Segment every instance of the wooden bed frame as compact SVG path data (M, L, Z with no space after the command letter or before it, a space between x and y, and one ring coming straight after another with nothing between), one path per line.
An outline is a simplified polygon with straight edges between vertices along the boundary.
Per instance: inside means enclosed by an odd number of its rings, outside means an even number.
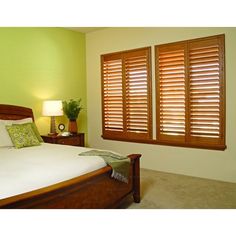
M129 195L133 194L134 202L139 203L140 201L140 173L139 160L141 156L140 154L132 154L128 156L130 159L130 171L129 182L128 184L115 180L110 177L111 173L111 167L107 166L98 170L89 173L66 181L33 191L0 200L0 208L21 208L52 209L56 208L63 209L61 208L74 209L74 208L81 209L81 208L88 209L95 209L116 208L123 199ZM0 105L0 119L8 119L15 120L30 117L34 119L32 109L24 107L9 105Z

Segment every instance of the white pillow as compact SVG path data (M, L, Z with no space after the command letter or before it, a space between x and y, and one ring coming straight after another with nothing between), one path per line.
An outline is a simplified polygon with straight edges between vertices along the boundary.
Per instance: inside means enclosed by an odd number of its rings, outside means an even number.
M0 118L0 122L6 123L4 124L6 125L19 124L30 123L28 122L33 122L32 118L23 118L25 119L13 120L1 120Z
M26 119L16 120L0 120L0 147L10 147L14 146L8 133L5 127L7 125L18 124L22 124L32 122L32 118L24 118Z
M0 147L6 147L13 146L13 144L9 135L5 127L5 123L4 123L0 121Z

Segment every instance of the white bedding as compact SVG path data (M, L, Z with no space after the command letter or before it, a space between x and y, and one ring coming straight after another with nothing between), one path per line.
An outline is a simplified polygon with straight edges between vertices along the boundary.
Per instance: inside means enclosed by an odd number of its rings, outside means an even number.
M11 148L0 148L0 199L1 199L16 195L48 186L57 183L79 176L106 166L106 164L102 158L97 156L78 156L79 153L89 150L88 148L42 143L44 144L38 146L19 149Z

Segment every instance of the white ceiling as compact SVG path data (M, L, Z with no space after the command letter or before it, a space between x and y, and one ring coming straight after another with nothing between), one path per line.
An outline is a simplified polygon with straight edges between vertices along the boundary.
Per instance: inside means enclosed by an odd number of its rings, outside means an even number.
M105 27L65 27L68 29L76 31L83 33L87 33L103 29L107 28Z

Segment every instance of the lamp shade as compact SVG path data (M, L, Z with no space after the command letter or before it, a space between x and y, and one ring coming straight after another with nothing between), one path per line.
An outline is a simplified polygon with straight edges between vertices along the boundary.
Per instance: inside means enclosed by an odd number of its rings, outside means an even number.
M60 100L48 100L43 102L43 107L42 112L43 116L62 116L63 114L62 105L62 101Z

